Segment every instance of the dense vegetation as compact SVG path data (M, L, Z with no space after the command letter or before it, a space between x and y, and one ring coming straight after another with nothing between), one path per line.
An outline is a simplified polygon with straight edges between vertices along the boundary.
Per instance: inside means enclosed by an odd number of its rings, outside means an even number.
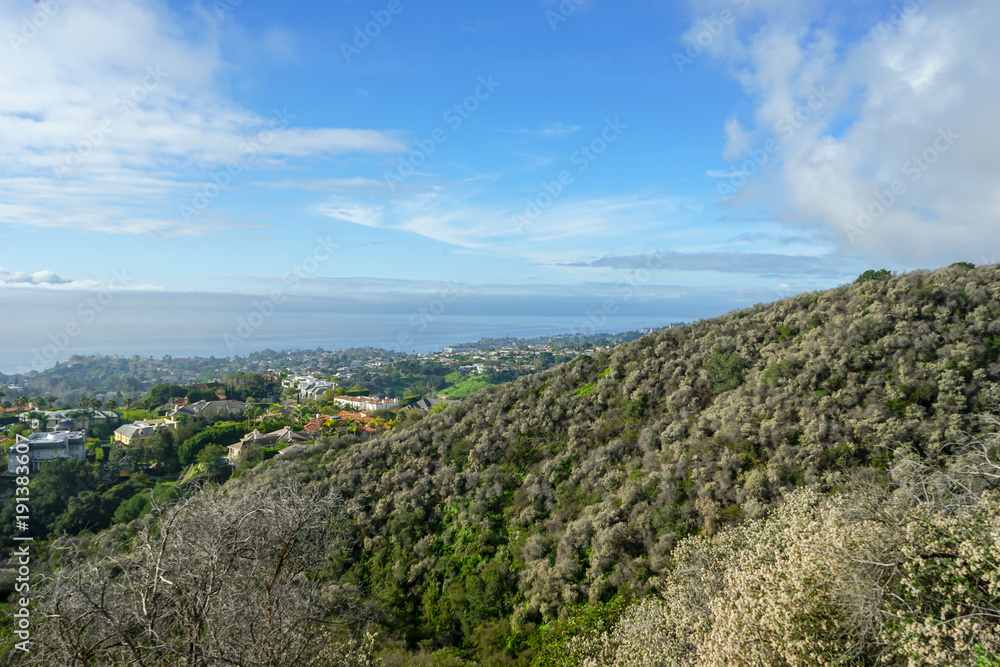
M941 552L966 538L980 542L986 568L996 565L996 544L979 539L996 525L996 503L982 487L964 508L987 528L964 538L944 491L924 504L897 499L904 465L948 470L971 431L983 428L978 416L1000 404L1000 268L959 265L935 272L917 272L895 277L875 271L855 284L759 306L649 336L479 393L405 428L362 442L327 440L303 452L264 463L236 482L247 492L293 484L332 490L341 497L349 535L342 560L324 572L377 608L385 664L562 664L560 655L617 665L650 615L661 647L681 632L687 658L638 664L817 664L866 664L871 654L895 664L934 664L956 644L947 637L930 657L885 648L913 640L892 633L927 620L915 613L888 630L881 615L872 613L862 638L877 649L836 656L827 644L776 651L767 636L739 663L736 631L753 615L696 614L680 602L667 613L644 598L688 580L678 576L718 563L693 579L716 587L710 600L728 600L743 587L794 596L796 579L753 579L753 563L800 560L815 539L837 540L849 531L859 511L833 495L865 480L876 509L896 512L898 532L884 534L887 553L904 554L909 543ZM803 637L855 632L834 607L789 606L760 614L761 623L782 624L787 609L803 609ZM868 586L870 573L845 556L828 575ZM963 569L966 584L985 587L976 605L997 607L996 581ZM892 582L919 582L906 589L918 598L938 570L917 570ZM986 617L976 638L995 651L997 617ZM936 522L946 528L922 542L906 530ZM687 650L718 643L716 655ZM951 544L934 543L956 525ZM967 659L988 658L963 645Z
M796 489L768 518L726 528L714 535L688 538L676 546L671 569L657 586L659 594L630 606L610 628L591 625L564 643L557 664L582 664L592 667L679 665L723 667L731 665L1000 665L1000 501L994 489L1000 477L1000 440L995 433L980 440L962 444L948 456L925 460L912 453L901 455L892 464L888 483L873 484L871 478L855 477L844 492L825 497L813 489Z
M201 382L222 381L227 397L243 400L247 396L259 397L274 387L263 387L260 374L270 370L280 373L316 373L341 379L345 393L351 387L364 388L365 392L401 398L411 394L435 395L443 391L462 397L468 393L467 387L455 387L463 383L480 387L502 383L570 359L591 346L608 346L640 338L643 332L631 331L614 334L562 335L532 339L486 339L461 345L450 354L414 355L369 347L338 350L263 350L246 356L177 358L167 355L161 359L96 355L74 355L67 361L44 371L13 375L0 374L0 385L11 404L18 397L32 398L40 394L49 394L50 402L70 405L92 394L113 394L120 405L126 399L149 402L143 406L156 407L172 397L187 396L192 402L209 396L204 391L181 386ZM467 363L484 360L488 355L493 368L485 372L468 371Z

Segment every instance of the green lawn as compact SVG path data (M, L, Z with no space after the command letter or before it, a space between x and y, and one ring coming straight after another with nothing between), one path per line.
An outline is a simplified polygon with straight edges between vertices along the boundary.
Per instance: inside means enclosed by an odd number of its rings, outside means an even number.
M454 399L463 398L488 386L488 383L485 377L477 376L459 381L452 386L442 391L442 394ZM457 374L452 374L446 377L451 381L451 375L459 375Z

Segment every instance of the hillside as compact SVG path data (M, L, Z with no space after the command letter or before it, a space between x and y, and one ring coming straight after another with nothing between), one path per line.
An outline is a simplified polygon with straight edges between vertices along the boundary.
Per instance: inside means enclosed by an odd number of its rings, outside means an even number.
M885 469L900 456L935 459L976 426L976 415L1000 404L1000 267L957 267L871 280L762 305L666 331L481 392L406 429L358 444L325 441L296 455L270 461L230 484L234 490L272 488L295 482L341 494L354 545L328 572L378 609L383 638L392 638L402 650L454 648L456 655L490 664L527 663L539 645L539 627L586 603L595 608L614 598L647 595L651 581L670 571L672 548L687 535L716 533L728 526L763 516L794 488L834 491L853 468ZM421 663L394 655L397 664L459 664L458 660Z
M510 619L514 629L556 618L571 605L607 599L622 588L643 592L643 581L667 568L671 548L681 536L760 515L785 492L799 485L822 486L830 472L856 466L885 466L897 450L911 448L923 456L959 439L971 427L970 416L1000 400L1000 269L956 267L930 273L915 273L884 281L874 280L748 309L620 346L607 356L585 358L483 393L408 431L261 471L261 481L291 476L328 481L349 500L350 515L358 523L361 550L351 571L414 638L432 638L444 645L469 640L477 626L493 618Z

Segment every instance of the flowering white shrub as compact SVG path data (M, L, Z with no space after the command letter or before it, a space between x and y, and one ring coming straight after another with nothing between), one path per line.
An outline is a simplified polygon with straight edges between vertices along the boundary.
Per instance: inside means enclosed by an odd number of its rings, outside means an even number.
M1000 479L996 458L998 438L995 434L936 461L903 457L891 472L892 484L855 483L849 492L827 497L809 488L791 493L768 518L721 530L717 535L692 537L677 544L671 568L659 586L659 595L629 607L611 631L575 640L572 648L588 667L722 666L905 665L990 665L1000 651L1000 494L989 489Z

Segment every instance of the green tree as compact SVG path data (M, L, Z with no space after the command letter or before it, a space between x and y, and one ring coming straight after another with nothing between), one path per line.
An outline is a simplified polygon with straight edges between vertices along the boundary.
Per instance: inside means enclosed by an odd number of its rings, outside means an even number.
M45 539L51 535L57 519L69 506L70 500L78 494L85 491L95 491L99 486L93 466L83 461L66 458L44 461L30 484L31 519L27 534L37 539ZM0 512L0 530L9 535L15 524L15 498L10 498ZM86 507L81 505L78 511L85 513Z
M191 388L186 393L186 397L189 403L194 403L200 401L214 401L218 400L218 396L216 392L210 389L203 390L195 388Z
M892 272L886 269L881 269L877 271L870 268L860 275L854 282L858 284L873 281L888 281L892 276Z
M113 523L127 523L136 519L148 512L151 505L151 499L149 491L142 491L121 503L117 508L112 518Z
M84 491L68 499L66 510L57 517L53 523L51 532L54 536L63 534L76 535L86 530L96 532L111 525L111 516L106 513L104 505L99 495L92 491Z
M149 390L148 397L149 403L154 406L163 405L173 398L184 397L188 391L178 385L170 383L162 383L153 387Z
M238 441L247 431L242 423L230 422L219 422L188 438L180 445L178 453L180 465L186 466L196 462L198 454L208 445L214 444L226 447Z
M198 454L196 459L198 463L205 464L210 464L214 463L220 459L225 458L228 452L228 448L218 444L212 444L208 445L200 452Z
M735 388L743 383L743 361L738 353L734 351L728 353L724 351L720 345L716 345L708 362L707 367L708 375L712 385L712 392L717 393L722 393Z

